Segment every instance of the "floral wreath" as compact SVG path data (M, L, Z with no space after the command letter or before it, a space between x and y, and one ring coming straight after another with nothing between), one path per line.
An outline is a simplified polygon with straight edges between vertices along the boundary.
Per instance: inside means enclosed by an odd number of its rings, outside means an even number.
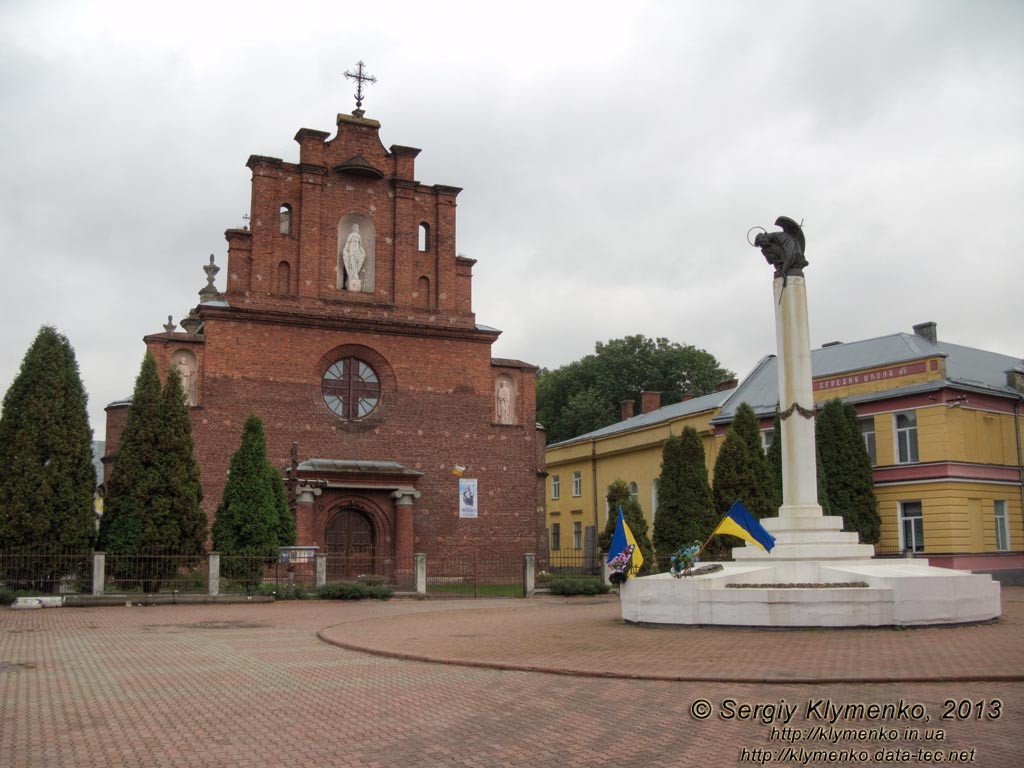
M609 581L614 584L621 584L628 578L632 565L632 557L634 549L634 545L630 544L624 551L617 555L608 562L609 572Z
M671 559L670 572L673 577L678 578L691 575L693 567L700 561L699 556L701 549L701 545L695 541L693 544L679 549L672 555Z

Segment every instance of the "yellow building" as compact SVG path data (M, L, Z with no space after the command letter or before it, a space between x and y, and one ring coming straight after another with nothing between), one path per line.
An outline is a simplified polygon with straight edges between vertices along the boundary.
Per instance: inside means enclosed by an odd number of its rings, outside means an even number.
M882 525L878 553L887 554L909 551L928 557L932 564L971 569L1003 570L1024 568L1024 521L1022 517L1024 405L1024 363L1019 359L938 340L934 322L914 327L914 334L902 333L855 342L829 344L812 352L813 391L817 405L837 397L856 406L872 463ZM712 469L719 446L739 404L747 401L760 417L767 445L778 398L776 358L769 355L734 389L649 411L547 449L547 519L551 555L593 552L592 530L603 530L607 513L602 497L611 481L622 479L633 486L650 525L656 521L656 489L663 439L689 425L697 428L704 440L707 464Z

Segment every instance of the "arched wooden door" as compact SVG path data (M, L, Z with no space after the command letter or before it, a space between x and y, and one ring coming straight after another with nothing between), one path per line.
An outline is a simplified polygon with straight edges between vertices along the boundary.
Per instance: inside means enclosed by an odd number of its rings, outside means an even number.
M366 514L355 508L343 508L336 513L329 523L325 533L327 560L328 580L352 579L361 575L373 573L376 538L373 524Z

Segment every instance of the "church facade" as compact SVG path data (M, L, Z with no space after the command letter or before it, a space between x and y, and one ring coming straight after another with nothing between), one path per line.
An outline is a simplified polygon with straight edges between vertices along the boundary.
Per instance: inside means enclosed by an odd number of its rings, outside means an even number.
M501 332L477 323L472 304L473 259L456 254L456 187L422 184L414 179L417 149L394 145L386 149L379 138L380 124L359 110L337 118L337 134L303 128L297 132L298 162L253 154L246 163L252 174L250 226L225 232L228 245L226 289L218 293L213 280L219 269L211 255L200 303L176 331L171 324L144 339L163 377L172 364L182 373L192 411L196 456L201 468L205 508L212 524L246 417L253 412L263 420L270 462L287 474L297 520L298 543L351 560L361 573L421 551L430 555L474 550L513 556L535 551L546 543L543 506L544 436L535 419L535 367L521 361L491 358L491 348ZM108 406L107 457L114 455L129 403Z

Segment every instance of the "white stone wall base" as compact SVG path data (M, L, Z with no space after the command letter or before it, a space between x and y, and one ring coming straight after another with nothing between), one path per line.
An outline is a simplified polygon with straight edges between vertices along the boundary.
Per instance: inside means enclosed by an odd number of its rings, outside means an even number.
M1000 587L990 576L920 565L908 560L871 560L867 558L836 563L824 561L781 561L769 563L726 563L721 571L709 575L676 579L667 574L628 579L620 589L622 617L626 622L650 624L773 627L810 627L905 626L967 623L992 620L1001 616ZM728 588L726 584L843 583L864 582L868 587L803 588Z

